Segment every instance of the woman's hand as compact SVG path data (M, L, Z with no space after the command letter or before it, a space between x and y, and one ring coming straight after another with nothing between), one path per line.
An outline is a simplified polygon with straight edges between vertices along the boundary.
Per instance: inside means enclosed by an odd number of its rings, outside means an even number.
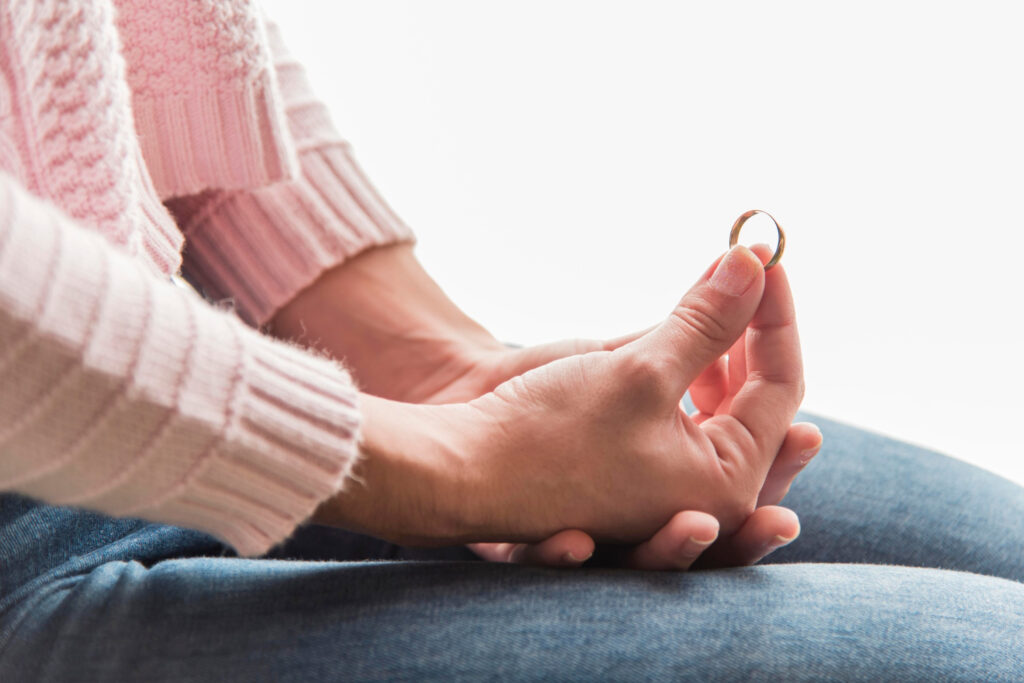
M744 524L741 532L719 539L719 524L711 515L693 510L679 512L649 540L637 545L618 550L614 555L617 565L628 568L647 570L687 570L701 557L703 566L741 566L754 564L775 550L795 540L800 531L799 519L791 510L777 505L799 473L821 449L822 437L817 427L807 422L791 425L782 446L773 463L759 498L758 507ZM597 546L591 536L580 530L565 530L536 544L518 543L470 543L471 549L485 560L568 568L580 566L594 554Z
M744 525L742 532L722 538L712 545L699 548L702 552L707 549L702 564L706 566L733 566L753 564L769 553L795 539L799 532L799 523L793 511L777 506L798 474L820 450L823 439L817 427L809 423L800 423L789 427L782 446L773 461L758 498L758 507ZM617 554L619 563L627 567L654 570L686 569L696 560L694 552L699 546L693 539L714 539L718 521L694 511L686 511L677 515L648 541L630 550ZM562 532L538 544L484 543L471 545L472 549L486 559L567 567L579 566L595 551L593 538L578 530ZM698 410L692 417L698 423L716 414L723 414L746 381L745 333L726 356L719 357L688 389ZM772 256L768 246L758 245L754 249L761 261L765 262ZM618 340L607 345L613 349L622 345ZM781 272L781 265L772 271Z
M718 518L725 536L741 535L755 508L766 475L783 443L803 390L799 350L788 287L781 269L769 272L767 290L760 262L748 249L736 248L715 271L704 276L663 324L620 348L561 359L513 379L467 405L439 406L433 418L413 418L446 425L420 462L422 472L404 501L385 505L404 514L365 514L374 503L358 493L334 511L383 537L405 542L438 542L444 539L537 541L566 529L580 528L600 540L634 543L649 539L681 509L701 510ZM743 334L748 324L744 382L725 408L696 422L682 412L679 402L685 390ZM368 483L388 469L389 457L366 458ZM459 482L430 481L429 471L458 473Z
M602 540L633 543L650 537L677 510L690 508L714 514L726 534L735 533L756 508L757 499L803 395L802 366L790 292L783 271L771 272L768 286L759 258L740 246L732 251L686 295L664 324L614 351L589 353L558 360L510 380L465 407L475 413L469 433L470 467L480 472L481 509L475 513L479 524L500 523L505 511L491 508L489 501L500 500L514 510L531 510L532 520L521 520L522 532L534 538L569 528L593 529ZM742 342L739 390L713 407L715 411L692 419L679 407L684 393L738 340ZM630 512L621 514L618 502Z

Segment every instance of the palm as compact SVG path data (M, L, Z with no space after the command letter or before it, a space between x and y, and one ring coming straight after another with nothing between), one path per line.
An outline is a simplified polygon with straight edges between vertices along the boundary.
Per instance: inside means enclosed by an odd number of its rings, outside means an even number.
M587 490L565 501L566 507L550 507L550 502L559 499L558 492L546 490L547 480L542 476L520 487L526 497L518 503L517 509L548 509L554 519L586 526L608 540L633 541L648 537L671 513L683 508L703 510L716 516L727 534L736 530L755 508L757 495L771 461L749 442L736 446L736 425L732 417L710 418L699 427L679 406L679 397L685 387L664 376L665 364L649 364L646 348L657 343L647 337L618 350L587 353L557 360L507 381L474 404L487 412L500 412L503 405L525 406L524 411L544 417L534 428L537 436L520 447L539 449L553 441L565 466L589 472ZM610 500L633 511L629 523L623 515L607 516Z

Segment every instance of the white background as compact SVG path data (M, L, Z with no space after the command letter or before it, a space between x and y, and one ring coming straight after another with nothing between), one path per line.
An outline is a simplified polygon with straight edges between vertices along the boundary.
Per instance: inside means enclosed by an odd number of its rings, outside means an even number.
M1024 482L1021 344L1024 154L1024 44L1014 3L787 2L683 2L327 0L266 2L371 178L418 235L420 259L454 300L502 339L530 343L571 336L612 337L657 322L726 245L732 220L748 207L769 210L785 225L789 240L784 260L796 294L809 383L805 409L934 448Z

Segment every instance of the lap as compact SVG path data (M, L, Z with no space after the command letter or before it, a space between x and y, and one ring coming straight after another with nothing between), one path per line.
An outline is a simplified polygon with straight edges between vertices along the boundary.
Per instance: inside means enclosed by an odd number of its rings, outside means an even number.
M123 680L127 671L134 679L155 681L258 680L280 681L433 679L586 680L690 679L795 680L1015 680L1024 669L1024 584L960 572L865 565L780 565L683 574L592 570L562 571L468 562L373 562L349 563L195 558L160 562L148 568L137 562L109 562L53 588L27 610L0 652L0 675L9 680Z
M0 680L119 680L126 672L145 680L275 680L431 678L798 678L1019 679L1023 670L1024 584L1002 579L1024 580L1024 494L1020 487L959 461L826 420L817 420L826 436L823 451L797 481L785 502L802 516L802 539L769 557L770 566L684 574L660 574L589 569L565 572L471 562L467 549L411 550L345 532L314 527L303 529L276 557L346 560L382 558L431 562L319 562L229 558L229 550L198 532L40 505L14 496L0 496L0 668Z
M1024 488L970 464L876 434L813 416L800 416L818 423L824 434L823 450L798 478L783 504L792 508L800 515L802 531L799 540L769 556L767 562L843 562L889 564L953 569L1024 581Z

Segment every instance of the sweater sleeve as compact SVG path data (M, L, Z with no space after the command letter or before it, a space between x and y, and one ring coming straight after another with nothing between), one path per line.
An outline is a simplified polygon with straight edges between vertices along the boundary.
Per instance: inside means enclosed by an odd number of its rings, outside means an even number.
M11 177L0 173L0 388L0 490L14 491L56 504L86 507L117 516L134 516L203 530L224 540L246 555L261 554L283 539L346 481L357 454L359 419L356 390L345 370L338 364L259 334L229 313L207 304L191 290L158 278L94 232L81 227L51 205L33 197Z
M356 163L349 144L336 131L324 104L314 97L302 65L289 55L276 25L268 22L266 26L277 79L281 90L289 131L298 153L300 177L260 188L237 191L214 191L168 200L168 205L186 236L183 273L212 300L232 300L241 318L259 326L322 273L366 249L414 239L412 231L385 202Z

